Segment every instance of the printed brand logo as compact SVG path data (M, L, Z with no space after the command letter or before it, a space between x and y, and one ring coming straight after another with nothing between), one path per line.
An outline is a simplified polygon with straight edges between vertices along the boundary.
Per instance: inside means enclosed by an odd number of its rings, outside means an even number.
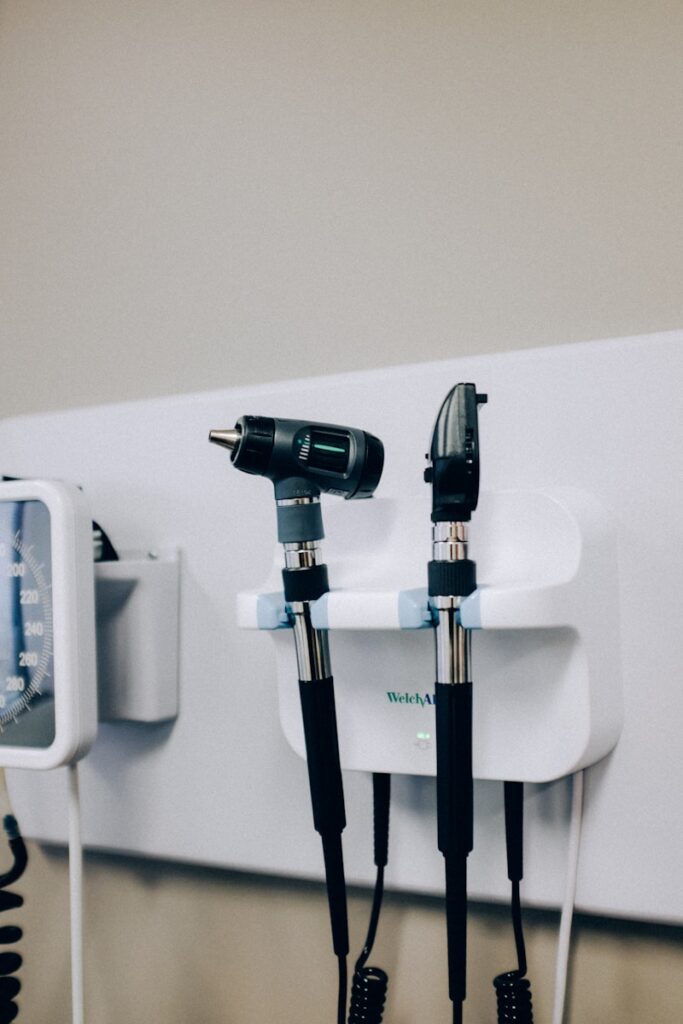
M390 703L395 704L406 704L419 705L423 707L428 706L434 706L436 699L436 694L414 692L414 693L405 692L401 693L394 691L387 691L387 697Z

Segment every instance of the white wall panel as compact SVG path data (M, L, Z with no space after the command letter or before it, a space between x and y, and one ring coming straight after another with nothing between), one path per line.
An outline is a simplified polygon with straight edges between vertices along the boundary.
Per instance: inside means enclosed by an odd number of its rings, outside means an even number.
M278 718L274 646L269 635L236 628L236 594L266 581L274 557L274 511L270 484L238 474L205 438L210 427L231 425L240 414L296 415L360 425L384 438L388 456L379 494L392 501L419 491L426 447L439 403L452 383L469 378L491 397L481 417L484 492L575 486L593 495L609 510L617 540L620 582L618 592L625 721L616 749L588 773L585 837L580 868L578 903L585 910L673 921L683 921L683 907L676 869L683 845L678 805L681 777L680 742L683 696L677 677L683 654L678 614L681 549L677 543L681 488L678 460L683 439L679 389L683 334L671 334L518 352L22 417L0 423L2 469L11 475L64 477L82 484L94 515L121 549L177 548L181 551L180 716L172 725L105 725L83 771L85 834L88 845L188 861L320 878L319 842L310 825L305 767L283 738ZM434 785L430 778L402 777L395 781L389 886L426 892L441 891L442 863L435 844ZM569 787L561 781L529 788L526 895L533 904L556 905L562 893ZM477 825L471 875L473 897L506 898L501 786L488 780L475 788ZM55 842L64 837L63 779L14 773L10 784L27 833ZM371 879L370 780L364 773L346 772L348 878L366 883ZM433 675L430 637L395 633L395 638L416 658L428 689ZM333 528L344 512L329 499L329 549L334 552ZM344 730L344 699L340 675L340 730ZM429 521L424 515L425 559L428 552Z

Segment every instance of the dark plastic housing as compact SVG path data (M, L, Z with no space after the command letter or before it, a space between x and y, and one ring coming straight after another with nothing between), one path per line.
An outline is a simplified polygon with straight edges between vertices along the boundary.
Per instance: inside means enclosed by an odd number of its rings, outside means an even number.
M476 385L469 383L460 383L453 388L444 401L437 418L433 433L429 458L432 464L425 472L425 481L432 484L432 521L468 521L477 505L480 473L479 459L478 405L486 403L488 396L476 393Z
M244 415L235 425L241 438L230 456L235 467L245 472L264 476L274 482L276 499L319 496L322 491L348 498L371 497L379 482L383 468L384 452L382 442L372 434L356 428L315 422Z

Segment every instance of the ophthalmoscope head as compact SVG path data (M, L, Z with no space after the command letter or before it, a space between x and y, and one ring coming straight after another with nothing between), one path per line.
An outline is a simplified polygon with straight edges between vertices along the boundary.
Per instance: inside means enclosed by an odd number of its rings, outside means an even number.
M478 406L487 402L487 395L477 393L475 384L459 382L447 395L438 414L432 437L430 451L427 457L432 463L425 471L425 481L432 484L432 522L469 521L478 501L480 472L479 459Z
M371 497L378 485L383 467L384 449L381 441L372 434L356 428L309 421L255 416L242 416L231 430L210 431L209 440L228 449L233 465L244 472L265 477L273 481L276 499L315 498L323 492L349 498Z

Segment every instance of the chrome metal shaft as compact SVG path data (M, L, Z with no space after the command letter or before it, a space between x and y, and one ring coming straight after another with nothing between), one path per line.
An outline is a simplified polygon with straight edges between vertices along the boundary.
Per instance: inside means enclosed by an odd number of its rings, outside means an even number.
M331 664L327 631L315 629L311 622L311 602L304 601L290 604L294 622L293 627L299 680L305 682L313 682L331 677Z
M436 683L458 684L471 681L470 667L471 655L471 634L457 622L457 610L459 603L459 598L448 608L437 608L438 621L435 630L436 652ZM442 599L432 599L437 601Z
M310 682L331 677L331 664L327 631L315 629L311 621L311 608L312 602L308 601L289 602L289 609L293 619L293 626L299 681ZM283 542L285 568L293 571L310 569L322 564L322 552L319 540ZM319 504L319 498L305 497L304 498L282 499L277 500L278 506L289 506Z
M283 544L285 559L285 567L288 569L299 569L310 568L320 564L321 559L320 541L300 541L298 542L288 542Z
M458 596L446 597L436 597L430 599L437 613L437 622L435 630L436 660L436 683L456 684L471 682L471 634L457 622L457 613L462 599ZM468 547L467 524L462 522L438 522L433 525L433 560L444 562L455 562L468 559Z

